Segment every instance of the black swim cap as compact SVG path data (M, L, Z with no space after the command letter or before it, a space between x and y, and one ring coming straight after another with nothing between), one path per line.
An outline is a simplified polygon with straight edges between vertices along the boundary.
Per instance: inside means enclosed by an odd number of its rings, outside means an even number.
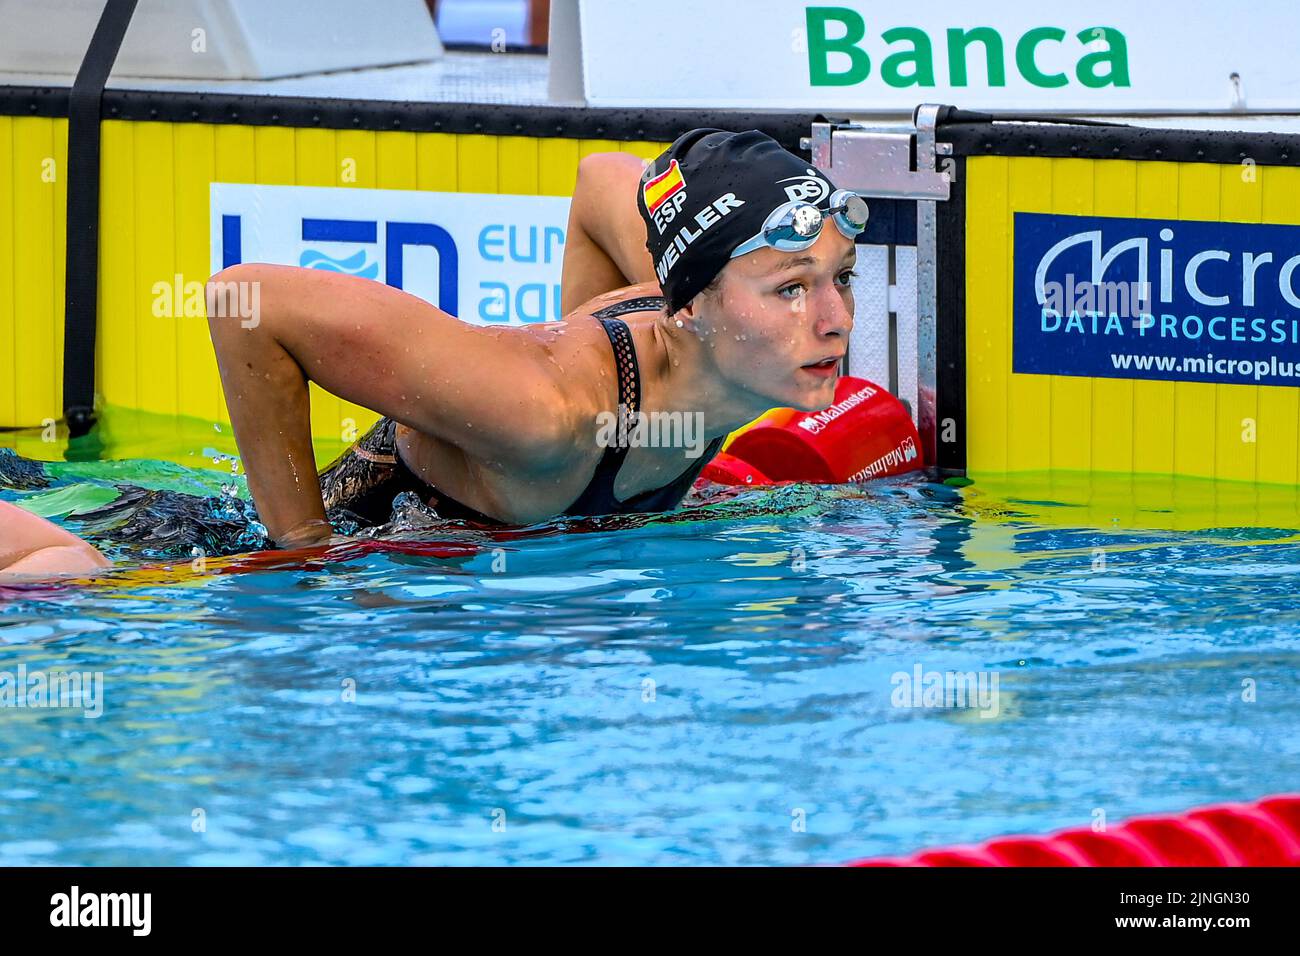
M671 314L684 306L719 274L739 244L759 233L771 211L790 201L806 201L827 209L834 187L825 175L757 129L738 133L702 127L683 134L644 171L636 199L647 228L647 245Z

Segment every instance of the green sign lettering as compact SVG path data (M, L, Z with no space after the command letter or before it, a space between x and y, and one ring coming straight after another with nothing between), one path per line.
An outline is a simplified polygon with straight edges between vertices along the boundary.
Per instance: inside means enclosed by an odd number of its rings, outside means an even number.
M884 31L881 39L890 44L899 41L911 41L912 50L891 53L881 65L881 77L888 85L899 88L915 85L931 87L935 85L932 48L928 35L919 28L902 27ZM905 64L912 64L912 69L905 74L899 67Z
M1128 87L1130 83L1128 69L1126 39L1119 30L1108 27L1095 27L1079 31L1077 38L1085 44L1102 39L1109 45L1107 50L1090 53L1080 59L1076 67L1076 75L1083 85L1092 88L1098 88L1108 85ZM1111 70L1105 75L1097 75L1096 67L1104 63L1109 64Z
M1017 66L1022 76L1031 83L1039 87L1054 88L1068 85L1068 78L1064 73L1050 74L1043 74L1038 68L1035 61L1035 51L1037 46L1045 40L1063 41L1065 37L1065 31L1054 27L1038 27L1027 32L1019 41L1016 48Z
M861 13L850 7L812 6L805 8L810 86L851 86L865 83L871 75L871 59L866 47L867 25ZM887 51L880 70L881 81L890 88L933 87L937 84L932 36L920 28L903 26L886 29L879 37L885 44L902 46ZM1084 28L1073 36L1084 46L1074 69L1078 83L1088 88L1131 87L1126 36L1115 27ZM983 74L988 88L1003 88L1007 86L1006 41L995 27L947 28L946 34L949 87L971 86L971 47L977 43L983 51ZM1030 29L1015 42L1015 67L1021 78L1037 88L1052 89L1067 86L1071 80L1065 72L1044 73L1037 61L1038 48L1048 42L1063 44L1068 34L1060 27L1042 26ZM831 54L842 54L849 60L847 69L831 71ZM1105 49L1091 50L1087 45L1104 41ZM980 64L976 58L974 83L979 84ZM831 23L844 33L831 38Z
M951 29L947 30L950 85L963 87L968 85L966 52L970 44L977 41L983 44L985 52L987 84L992 87L1001 87L1006 85L1003 42L999 33L991 27L979 27L969 30Z
M810 83L814 86L846 86L861 83L869 77L871 64L867 52L857 44L865 37L866 29L865 22L860 14L851 8L837 7L807 7L806 14ZM829 70L828 58L831 52L847 53L851 62L849 70L834 73ZM832 22L842 23L846 30L845 36L833 39L827 36L827 25Z

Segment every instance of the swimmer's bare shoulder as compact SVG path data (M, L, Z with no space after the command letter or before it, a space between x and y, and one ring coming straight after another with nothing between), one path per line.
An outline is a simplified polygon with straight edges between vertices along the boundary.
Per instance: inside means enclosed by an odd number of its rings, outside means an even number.
M575 437L581 410L570 369L555 359L555 350L565 351L567 339L557 329L471 325L406 292L369 280L316 270L266 264L241 264L222 271L211 279L209 303L215 301L217 283L257 283L259 307L255 322L211 314L209 324L233 428L258 512L274 540L296 544L327 534L313 453L307 382L312 381L329 391L460 449L469 461L484 462L523 481L541 479L573 467L582 447Z

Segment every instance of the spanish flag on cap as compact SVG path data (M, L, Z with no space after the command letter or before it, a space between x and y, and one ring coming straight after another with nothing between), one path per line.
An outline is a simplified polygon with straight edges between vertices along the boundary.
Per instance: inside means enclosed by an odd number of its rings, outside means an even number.
M686 184L676 158L670 161L669 169L646 182L643 187L643 198L647 211L651 216L668 199L685 188Z

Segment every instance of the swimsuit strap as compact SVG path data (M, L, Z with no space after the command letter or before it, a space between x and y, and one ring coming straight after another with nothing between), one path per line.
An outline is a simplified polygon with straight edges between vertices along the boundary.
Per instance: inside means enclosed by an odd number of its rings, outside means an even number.
M610 339L613 348L619 383L619 402L628 413L637 413L640 408L640 386L639 367L635 351L634 342L630 329L622 319L601 317L600 321Z
M664 308L665 300L662 296L642 296L624 300L602 308L592 313L593 317L600 319L617 317L628 313L646 311L658 311Z
M597 316L611 342L618 378L620 410L629 415L639 412L641 387L638 364L632 334L626 323L619 318ZM615 479L631 447L614 442L606 447L587 486L574 503L566 510L564 514L603 514L612 512L619 504L614 492Z
M638 363L631 331L625 322L616 318L599 318L611 342L618 377L619 407L615 412L629 416L628 428L634 427L634 422L630 417L640 412L640 395L641 389ZM616 442L607 446L590 483L580 500L585 500L592 493L604 487L608 498L614 499L614 480L630 449L629 445L620 444Z
M709 444L702 455L679 476L664 486L643 492L625 500L619 500L614 493L615 478L631 446L607 445L587 488L564 513L568 515L599 515L630 512L666 511L677 507L702 469L716 455L726 437L721 435ZM639 413L641 389L638 364L630 330L622 320L598 315L613 346L619 377L620 403L628 410Z

